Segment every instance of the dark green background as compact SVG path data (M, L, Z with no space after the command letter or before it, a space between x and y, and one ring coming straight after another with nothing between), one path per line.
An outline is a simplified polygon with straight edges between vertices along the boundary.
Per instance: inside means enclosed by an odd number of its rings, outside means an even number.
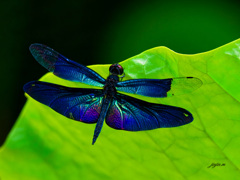
M64 1L49 1L45 0L37 1L24 0L0 1L0 18L1 22L0 35L1 44L0 47L1 86L0 129L0 143L2 143L13 124L25 102L22 87L26 82L39 79L47 71L36 62L31 55L28 50L29 45L36 42L45 44L55 49L67 57L84 65L97 64L107 64L121 61L140 53L145 50L158 46L166 46L177 52L187 54L193 54L208 51L239 38L240 26L240 19L239 10L240 4L236 1L203 1L199 2L195 1L159 1L155 0L141 1L122 1L118 2L112 1L83 0L76 1L72 0Z

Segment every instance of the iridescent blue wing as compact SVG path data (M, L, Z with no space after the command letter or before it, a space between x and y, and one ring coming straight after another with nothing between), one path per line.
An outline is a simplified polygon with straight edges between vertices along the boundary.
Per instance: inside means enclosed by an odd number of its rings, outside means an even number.
M26 93L39 102L48 106L57 112L69 118L79 121L87 123L96 123L98 119L100 114L102 101L103 97L103 91L98 89L71 88L54 84L38 81L33 81L24 85L23 89Z
M109 108L106 118L106 123L111 127L117 129L131 131L151 130L152 129L168 127L174 127L184 125L192 122L193 118L192 114L186 110L182 108L171 106L151 103L140 100L123 94L117 93L112 102Z
M30 51L35 59L44 67L55 75L61 78L72 81L85 83L86 84L102 87L105 83L105 79L100 76L99 74L92 70L82 65L70 60L54 50L44 45L35 43L37 44L33 44L29 47Z
M191 92L197 89L198 88L202 85L202 81L200 79L192 77L183 77L181 78L160 79L136 79L119 82L117 83L116 87L118 91L121 91L133 94L137 94L152 97L167 97L175 95L179 95Z

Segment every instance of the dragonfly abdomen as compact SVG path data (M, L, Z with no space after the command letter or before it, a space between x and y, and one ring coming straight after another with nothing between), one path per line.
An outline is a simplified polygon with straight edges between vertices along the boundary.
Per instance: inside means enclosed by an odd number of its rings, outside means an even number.
M98 119L95 129L93 139L92 144L93 146L96 141L101 131L103 124L105 118L110 104L111 103L111 99L107 98L103 98L102 106L101 108L101 112Z

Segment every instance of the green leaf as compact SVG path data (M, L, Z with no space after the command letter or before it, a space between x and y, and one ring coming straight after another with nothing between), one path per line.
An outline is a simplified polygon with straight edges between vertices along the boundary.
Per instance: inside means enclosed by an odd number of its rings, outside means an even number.
M167 78L192 76L201 79L203 84L200 88L191 93L167 98L148 98L141 96L134 96L147 101L182 107L190 111L194 117L194 121L190 124L174 128L165 128L148 131L136 132L119 131L111 128L104 124L102 131L95 145L91 145L92 138L95 125L82 123L70 120L55 112L48 107L28 97L27 102L5 143L0 150L0 179L25 179L37 180L80 179L179 179L236 179L240 177L240 158L239 154L240 130L240 39L211 51L194 55L187 55L179 54L165 47L158 47L151 49L120 63L124 68L126 75L124 79L147 78L162 79ZM75 83L60 79L49 73L40 80L73 87L91 87L80 83ZM89 66L105 78L107 78L109 65ZM207 168L213 163L219 163L220 166Z

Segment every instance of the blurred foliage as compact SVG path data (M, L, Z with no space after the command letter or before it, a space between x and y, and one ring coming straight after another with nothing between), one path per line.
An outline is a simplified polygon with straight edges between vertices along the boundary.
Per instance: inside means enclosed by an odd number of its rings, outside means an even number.
M105 124L96 144L92 147L91 142L95 125L86 124L70 120L34 100L29 98L6 142L0 150L0 179L47 179L136 179L200 179L237 179L240 175L239 141L240 117L240 70L240 39L208 52L192 55L179 54L165 47L159 47L148 50L121 63L125 70L126 75L125 79L140 78L165 78L191 76L200 78L203 82L203 86L192 93L168 98L148 98L140 96L134 96L148 101L182 107L190 111L194 117L194 121L187 125L174 128L165 128L148 131L136 132L130 132L112 129ZM81 83L75 83L60 79L48 72L41 80L73 87L87 87ZM107 78L109 65L89 66L103 76ZM209 167L212 163L218 163L223 166Z

